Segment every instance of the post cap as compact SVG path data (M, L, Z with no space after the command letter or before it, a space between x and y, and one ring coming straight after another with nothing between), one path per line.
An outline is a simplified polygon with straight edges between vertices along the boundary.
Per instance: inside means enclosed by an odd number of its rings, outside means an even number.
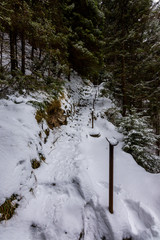
M118 145L119 141L113 137L109 138L106 137L106 139L109 143L110 144L113 146L114 146Z

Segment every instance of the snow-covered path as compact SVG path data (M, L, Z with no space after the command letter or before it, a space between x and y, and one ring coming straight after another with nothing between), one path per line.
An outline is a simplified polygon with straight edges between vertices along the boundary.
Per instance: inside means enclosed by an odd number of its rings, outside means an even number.
M101 136L97 138L90 137L91 127L91 116L92 102L95 95L96 88L82 84L82 82L78 83L77 79L73 79L70 85L70 94L73 102L79 106L75 106L75 114L71 116L67 126L63 126L59 129L54 129L47 138L47 142L43 141L45 136L44 130L48 127L43 123L43 129L35 122L33 106L26 105L27 100L16 98L21 103L16 105L13 101L5 100L0 102L0 110L1 118L0 122L1 140L0 144L2 152L1 156L0 177L0 203L3 203L5 197L9 197L14 193L23 196L13 218L6 222L4 220L0 225L0 240L15 240L19 239L28 240L120 240L131 237L136 240L160 239L160 194L159 190L160 178L160 174L154 175L150 174L136 164L130 155L125 153L121 150L122 146L122 135L117 132L114 126L103 117L103 111L112 106L112 104L110 100L99 97L95 104L95 114L97 118L95 122L95 131L100 132ZM105 137L115 137L120 141L119 145L115 148L115 171L114 194L114 213L112 216L108 210L108 143ZM30 160L37 157L38 154L43 154L47 160L38 169L32 170ZM42 137L39 137L40 130Z

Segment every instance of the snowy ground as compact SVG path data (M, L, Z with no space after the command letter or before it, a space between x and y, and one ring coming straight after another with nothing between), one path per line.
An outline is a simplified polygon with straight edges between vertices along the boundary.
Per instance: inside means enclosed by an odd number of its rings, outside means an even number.
M103 111L112 106L112 104L110 100L99 97L95 104L95 114L97 117L94 132L91 128L91 114L93 98L97 89L91 85L89 86L83 85L81 81L78 77L66 85L70 94L67 105L72 107L72 115L68 120L68 124L58 129L50 130L50 134L46 141L45 129L48 129L45 123L38 125L35 119L35 108L26 102L36 98L41 100L46 97L42 95L31 97L12 97L8 100L0 100L0 205L14 193L22 197L15 215L9 220L0 223L0 240L81 240L120 240L131 237L136 240L160 240L160 174L150 174L140 167L136 163L130 155L122 151L123 137L110 122L103 118ZM109 147L105 137L109 138L114 137L120 142L115 148L114 205L114 214L110 214L108 210L108 156ZM38 159L41 154L45 155L46 161L37 169L32 169L31 164L31 160L35 158ZM101 133L99 138L94 138L89 135L92 133ZM39 132L43 137L40 138Z

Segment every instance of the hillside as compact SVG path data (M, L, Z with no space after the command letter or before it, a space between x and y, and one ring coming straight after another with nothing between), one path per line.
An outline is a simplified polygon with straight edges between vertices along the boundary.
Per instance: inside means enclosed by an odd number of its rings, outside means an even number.
M0 100L0 183L0 208L1 212L0 235L0 240L15 240L19 239L28 240L102 240L120 240L124 239L141 240L160 240L160 211L159 204L160 194L159 190L160 180L160 174L152 174L147 172L135 162L131 155L123 151L123 135L117 132L116 127L106 119L104 112L114 104L110 100L101 96L99 91L103 86L96 87L90 82L84 83L81 78L75 75L70 82L66 81L64 93L61 99L61 104L67 118L67 124L50 128L44 119L38 123L36 119L37 105L49 100L50 96L41 92L34 94L13 95L6 99ZM114 214L110 214L108 209L109 147L106 138L114 137L120 142L115 148L114 203ZM93 99L98 92L95 104L95 113L96 117L94 131L91 127L91 114ZM98 138L91 137L90 133L101 133ZM11 218L7 220L12 208L14 213ZM2 210L7 214L3 215Z

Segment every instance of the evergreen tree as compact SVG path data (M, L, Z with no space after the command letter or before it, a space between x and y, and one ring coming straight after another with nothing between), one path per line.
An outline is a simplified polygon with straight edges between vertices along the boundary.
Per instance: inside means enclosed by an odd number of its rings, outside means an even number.
M135 100L135 89L134 87L137 83L138 78L137 77L139 72L138 70L138 66L141 61L143 57L143 44L145 29L146 24L148 19L148 15L150 11L151 1L149 0L132 1L130 0L115 0L111 1L103 1L103 8L105 12L106 20L106 29L105 33L106 39L106 44L105 57L106 67L108 71L112 72L113 78L110 83L112 89L115 89L115 97L121 99L122 105L122 113L125 117L127 109L129 111Z
M147 55L143 63L142 71L144 76L145 76L143 82L143 90L145 94L145 98L144 107L146 108L147 112L151 117L151 122L152 120L153 127L157 136L157 154L159 157L160 153L160 100L159 102L160 96L160 74L159 76L160 70L160 44L159 46L160 38L160 22L159 15L160 7L160 3L158 3L155 8L154 6L149 17L148 28L147 26L146 37L146 46L147 44L146 51Z
M79 2L73 0L69 1L67 7L66 5L66 10L65 15L66 19L69 19L68 23L71 29L71 32L69 40L69 50L68 48L69 56L69 62L72 68L76 71L83 76L86 76L92 78L97 77L98 72L102 66L103 62L103 50L102 52L104 42L103 41L103 37L101 29L101 25L103 24L104 16L99 6L98 1L94 0L82 0Z
M120 124L120 128L124 135L124 144L123 149L127 152L131 154L137 162L139 164L144 167L147 171L154 172L160 172L160 160L156 157L155 150L156 137L154 133L152 128L150 127L148 123L148 119L140 114L137 114L136 111L132 111L132 113L127 116L123 118Z
M105 60L105 67L110 74L108 80L108 85L112 91L114 96L117 100L121 99L119 106L122 106L122 115L126 118L124 118L126 126L128 126L127 119L133 119L141 113L141 116L149 116L148 120L144 122L142 117L138 122L142 121L143 125L138 127L140 132L140 135L137 131L137 127L133 120L129 122L131 128L127 133L125 139L125 150L131 153L137 160L142 165L148 164L147 169L151 171L159 171L159 160L154 155L155 151L159 157L160 151L160 110L159 100L160 98L159 61L159 42L160 38L159 25L159 3L153 6L152 1L144 0L135 2L128 0L120 1L116 1L104 1L102 6L104 10L106 18L106 28L105 35L106 39ZM138 140L145 138L149 133L151 126L156 134L153 139L148 140L150 145L152 141L154 143L151 151L150 147L144 147L145 141L144 142L142 154L136 149L140 149L141 144ZM134 116L132 114L133 108L137 110ZM134 139L137 143L137 147L135 148L135 144ZM151 152L153 157L146 157L150 155ZM150 149L150 153L146 153L148 152L147 148Z

